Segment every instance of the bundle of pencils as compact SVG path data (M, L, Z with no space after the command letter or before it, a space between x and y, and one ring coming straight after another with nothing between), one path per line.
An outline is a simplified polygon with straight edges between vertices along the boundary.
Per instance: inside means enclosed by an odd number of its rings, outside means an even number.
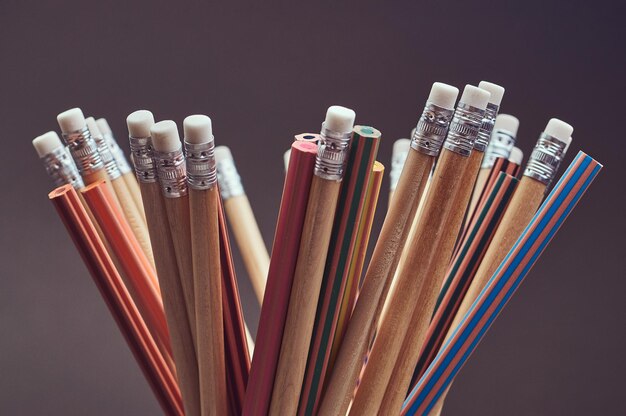
M485 81L476 86L466 86L457 104L458 88L435 82L409 141L403 138L394 144L389 206L379 235L371 234L385 167L376 158L383 133L374 127L355 125L356 112L342 106L329 107L319 134L298 133L284 157L286 174L270 257L228 147L216 146L210 117L195 114L183 120L183 141L174 120L156 122L148 110L135 111L126 118L133 166L126 159L105 119L86 118L78 107L58 114L62 138L50 131L32 142L56 188L48 194L164 412L169 415L300 415L439 414L454 377L602 167L581 151L546 200L542 201L570 145L573 128L561 120L551 118L538 140L521 176L522 153L514 146L519 122L514 116L498 114L505 88ZM227 225L231 227L248 276L262 308L256 340L252 340L243 315ZM366 259L370 244L374 253Z

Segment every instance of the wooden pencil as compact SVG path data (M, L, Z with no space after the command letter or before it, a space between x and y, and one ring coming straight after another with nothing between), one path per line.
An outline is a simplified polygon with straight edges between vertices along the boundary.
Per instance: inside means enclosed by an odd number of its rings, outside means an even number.
M429 303L430 294L440 288L443 272L439 270L443 264L447 265L466 207L458 205L456 200L475 140L479 130L490 95L487 91L467 85L456 109L444 147L434 172L432 181L414 239L406 244L411 254L398 272L396 285L384 322L380 325L350 412L353 415L370 414L394 407L397 395L402 396L396 412L399 412L404 395L408 389L413 367L399 369L396 363L404 362L409 351L406 343L408 327L418 314L421 320L424 312L432 314L434 299ZM389 385L395 390L390 392ZM450 246L446 253L445 246ZM426 303L420 304L420 299ZM431 319L429 314L425 319Z
M405 242L409 227L420 198L419 193L439 151L448 129L454 103L458 94L458 89L441 83L435 83L418 124L391 206L387 213L357 300L325 391L322 397L319 414L326 415L345 414L348 409L371 338Z
M210 117L202 115L192 115L184 119L184 142L189 192L191 227L191 242L192 250L196 319L197 351L201 405L201 415L226 415L228 411L228 400L226 384L224 333L222 302L222 284L218 211L219 211L219 195L214 154L214 141Z
M215 150L215 156L217 165L218 179L227 217L251 283L260 306L263 300L269 265L269 255L248 199L246 195L229 148L225 146L218 146Z
M322 125L322 140L319 146L309 197L290 297L288 310L269 412L270 415L291 415L297 412L317 306L337 202L344 171L355 115L354 111L343 107L333 106L328 109L325 121Z
M409 152L411 140L409 139L401 138L394 142L392 150L391 167L389 173L390 183L388 205L390 208L393 196L405 162Z
M256 341L256 353L253 357L243 409L243 416L262 416L268 413L284 327L289 304L289 300L296 264L317 151L317 144L295 141L291 147L291 154L287 171L276 228L269 269L265 300L261 311Z

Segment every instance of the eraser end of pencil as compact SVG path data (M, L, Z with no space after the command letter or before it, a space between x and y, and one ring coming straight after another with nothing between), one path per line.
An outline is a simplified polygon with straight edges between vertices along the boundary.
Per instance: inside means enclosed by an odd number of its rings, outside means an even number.
M481 81L478 86L478 87L487 91L490 93L489 103L493 104L497 106L500 106L505 90L502 86L489 82L485 81Z
M152 143L153 147L157 152L166 153L175 152L181 148L181 144L177 126L175 122L171 120L166 120L154 123L150 129L150 135L152 138Z
M551 136L564 143L568 147L572 140L571 136L573 132L573 127L567 123L563 121L556 118L549 119L549 121L544 131L546 134Z
M514 136L516 136L520 124L519 120L515 117L511 115L507 114L498 114L495 121L494 130L504 130L510 132Z
M150 129L155 123L153 114L147 110L137 110L132 113L126 118L129 135L130 137L139 138L143 138L150 137Z
M348 133L352 131L354 124L356 115L354 111L346 107L334 105L328 108L326 115L325 122L326 127L331 130L342 133Z
M396 155L404 153L409 151L411 140L404 138L402 138L395 141L392 148L392 158Z
M224 160L233 160L233 158L232 154L230 150L227 146L216 146L214 152L216 163L219 163Z
M185 118L183 122L184 140L191 144L203 144L211 141L213 135L212 130L212 123L210 118L205 115L192 115Z
M432 86L428 99L428 103L429 102L443 108L450 109L454 109L454 105L458 96L459 91L456 87L443 83L439 82L435 82Z
M90 117L86 118L86 124L88 129L93 137L101 137L102 133L94 117Z
M513 147L509 156L508 160L512 163L519 165L521 165L523 160L523 152L520 148L516 147Z
M100 118L96 120L98 127L103 134L112 134L112 131L106 119L104 118Z
M81 109L79 108L73 108L60 113L57 117L57 121L62 132L63 133L70 133L79 130L83 129L85 126L85 118Z
M32 140L32 143L39 157L41 158L49 154L55 150L64 146L57 133L53 131L50 131L39 136Z
M479 109L485 110L489 101L491 94L487 91L481 88L474 86L470 85L466 85L462 95L460 101L465 104Z

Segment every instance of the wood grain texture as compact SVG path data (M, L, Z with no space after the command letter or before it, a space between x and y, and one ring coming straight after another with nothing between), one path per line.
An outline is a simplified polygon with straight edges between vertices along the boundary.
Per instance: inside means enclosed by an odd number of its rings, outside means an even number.
M469 159L444 149L437 164L414 238L406 243L410 254L396 276L396 289L393 293L385 319L380 326L351 409L349 414L356 415L376 414L380 408L387 386L392 378L398 376L392 373L410 324L412 313L423 285L430 278L429 273L434 260L438 257L446 257L446 263L451 255L438 252L452 211L461 180ZM408 371L407 388L398 394L406 394L413 366Z
M120 177L111 181L111 184L114 190L123 212L130 226L133 233L137 239L140 245L142 250L150 262L154 269L155 264L147 226L143 217L137 207L124 178L120 176Z
M448 210L447 218L443 224L440 231L442 235L437 245L432 247L434 254L430 265L423 275L423 283L412 312L407 333L397 358L392 377L388 385L379 410L380 414L398 414L409 389L415 366L419 358L419 353L424 342L439 293L450 263L450 259L467 209L482 160L483 152L475 151L464 161L455 157L461 162L453 168L462 171L461 175L454 185L457 189L453 195L454 199Z
M133 172L129 172L122 175L131 195L134 202L141 215L145 222L147 221L143 204L142 197L139 185L135 175Z
M487 180L490 174L491 169L487 168L481 168L477 175L468 209L468 213L472 213L474 212L479 201L483 191L487 183ZM466 220L469 221L469 219Z
M224 335L222 300L222 291L218 213L218 190L216 186L211 189L205 190L189 189L191 225L191 234L196 318L197 352L202 416L226 415L228 411L228 400L226 382Z
M195 300L193 274L190 219L189 200L189 196L185 195L177 198L162 198L164 202L165 207L178 268L179 276L185 299L188 319L195 345L197 340L196 331Z
M394 273L397 266L414 216L420 199L420 192L423 188L435 158L410 149L389 210L385 219L351 317L332 372L319 409L319 415L343 415L347 412L371 339Z
M155 183L141 183L140 187L143 204L146 208L146 215L148 227L154 253L156 268L160 286L162 290L162 296L176 369L186 415L200 415L200 397L198 367L194 342L187 314L186 302L179 276L174 247L169 228L167 216L159 185Z
M303 381L324 269L341 182L322 179L314 175L312 182L294 277L273 391L269 415L296 415Z
M270 261L268 252L256 221L247 196L243 194L223 200L227 218L234 234L235 240L239 249L247 272L260 306L262 304Z

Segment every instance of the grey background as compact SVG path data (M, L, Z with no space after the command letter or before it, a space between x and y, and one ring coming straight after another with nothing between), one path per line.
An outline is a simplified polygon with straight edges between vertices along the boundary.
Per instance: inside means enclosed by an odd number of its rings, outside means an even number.
M624 186L625 173L623 120L624 72L624 2L585 1L463 2L425 0L374 4L359 2L257 2L210 5L205 2L31 2L4 1L0 6L0 114L4 150L0 155L3 195L0 199L0 415L141 415L161 412L46 195L51 186L30 144L31 138L57 127L55 115L77 105L88 114L107 117L125 148L125 116L140 107L152 110L157 119L171 118L180 123L187 114L206 113L212 117L217 142L232 148L266 243L271 246L283 180L282 154L296 133L318 130L327 106L338 103L356 109L358 123L374 125L385 134L378 158L388 166L393 140L409 135L434 80L459 86L486 79L507 87L501 111L520 117L519 143L527 155L549 117L559 117L575 125L574 140L566 165L580 148L599 159L606 167L460 375L447 402L446 413L470 415L626 414L624 387L626 339L625 333ZM259 312L237 253L237 266L245 312L254 331ZM379 206L386 207L386 179ZM380 227L384 210L378 211L376 226Z

